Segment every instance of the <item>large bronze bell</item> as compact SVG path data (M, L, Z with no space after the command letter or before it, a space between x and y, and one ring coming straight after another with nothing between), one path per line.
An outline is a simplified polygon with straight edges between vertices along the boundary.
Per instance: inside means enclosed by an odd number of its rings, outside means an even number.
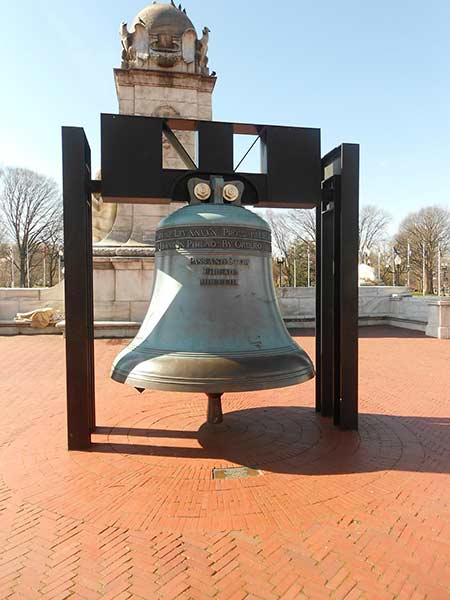
M238 182L224 183L222 178L211 178L211 182L193 179L188 184L192 202L161 221L156 232L155 278L148 312L136 337L115 359L112 369L112 379L142 389L207 393L209 400L208 421L212 423L222 422L220 398L224 392L277 388L301 383L315 376L313 366L307 354L293 341L284 324L279 311L273 284L272 272L270 227L262 218L240 205L244 184Z

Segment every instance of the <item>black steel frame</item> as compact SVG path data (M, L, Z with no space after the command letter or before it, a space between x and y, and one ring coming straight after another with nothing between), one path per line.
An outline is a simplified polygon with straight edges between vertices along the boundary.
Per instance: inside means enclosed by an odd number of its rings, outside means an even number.
M334 423L344 429L358 429L358 299L359 187L359 145L344 144L331 152L322 159L323 178L321 202L316 208L316 411L327 417L333 417Z
M94 360L94 320L93 295L92 238L91 185L91 159L89 145L82 128L63 127L62 134L63 158L63 185L65 272L65 325L66 347L66 377L68 444L69 451L89 448L91 441L91 434L95 429L95 383Z
M303 128L179 119L103 114L101 118L101 146L102 197L105 202L159 203L176 201L189 202L189 196L185 182L186 177L219 175L226 180L241 179L245 184L242 200L243 205L252 205L280 207L316 206L320 199L321 166L320 161L320 130L316 128ZM235 169L233 135L258 135L261 144L260 173L243 173ZM185 177L180 177L181 169L163 169L161 142L163 134L179 155L186 167ZM196 163L190 156L176 136L180 132L190 132L197 140Z
M359 145L343 144L326 155L321 162L322 191L319 202L315 201L317 234L316 249L316 410L326 417L333 417L334 423L344 429L358 429L358 227L359 205ZM91 446L91 433L95 431L94 319L91 204L91 193L103 191L103 182L92 181L90 148L82 128L62 127L65 260L66 364L68 441L68 450L85 450ZM203 156L207 156L209 146L217 154L217 139L210 133L224 131L229 136L229 128L222 124L211 123L211 129L202 123L199 127L211 132L203 138ZM282 183L289 193L299 173L294 170L290 174L292 181ZM311 207L311 196L301 198L298 208ZM292 202L277 202L278 207L292 207ZM213 164L208 164L208 171L218 174ZM242 125L242 132L252 132L251 127ZM280 141L282 128L274 128ZM173 140L168 139L176 148L178 140ZM294 160L292 152L288 161ZM191 170L186 175L199 172ZM273 186L270 195L275 196ZM254 126L260 131L263 126ZM287 174L283 167L283 178Z

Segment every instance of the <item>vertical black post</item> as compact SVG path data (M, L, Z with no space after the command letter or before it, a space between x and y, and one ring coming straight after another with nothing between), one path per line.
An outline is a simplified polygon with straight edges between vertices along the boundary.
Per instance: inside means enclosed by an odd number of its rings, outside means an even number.
M321 340L322 336L321 319L321 270L322 244L321 240L322 220L322 207L320 202L316 208L316 269L315 308L315 368L316 372L315 385L315 408L316 412L321 412L321 378L322 374L321 359Z
M359 146L354 144L342 144L341 149L341 204L340 227L341 236L340 299L341 303L340 312L340 354L341 388L340 425L343 429L358 429L358 423L358 273L359 223Z
M198 163L200 171L225 172L233 172L234 167L233 148L233 125L229 123L205 122L198 122Z
M342 308L341 299L341 278L342 274L341 257L342 234L341 233L341 176L337 175L333 177L334 199L333 221L334 251L334 321L333 325L334 345L334 374L333 397L333 420L335 425L340 425L341 384L341 312Z
M91 172L90 148L82 128L62 127L63 162L64 245L65 267L65 308L66 362L68 443L69 450L80 450L89 448L91 441L91 433L95 427L94 354L92 257L91 194L90 190Z
M335 249L334 236L334 210L335 188L335 176L323 182L321 216L321 291L320 302L321 314L320 318L321 324L320 349L321 365L321 389L320 393L321 401L321 416L331 416L333 412L333 405L335 390L335 337L334 333L335 321L335 308L334 303L335 291L334 268L334 253Z

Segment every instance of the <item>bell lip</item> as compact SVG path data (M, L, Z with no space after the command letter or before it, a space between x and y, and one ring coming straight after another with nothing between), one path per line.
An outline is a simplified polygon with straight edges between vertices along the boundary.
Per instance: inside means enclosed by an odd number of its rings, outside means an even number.
M262 378L259 380L243 379L242 381L236 380L232 383L221 380L207 381L203 380L197 383L192 380L184 383L174 380L165 382L154 377L149 377L148 381L128 376L125 380L119 377L117 372L112 373L111 378L116 382L128 385L132 387L153 390L172 392L197 393L221 393L240 392L266 390L288 387L304 383L316 377L314 368L305 368L303 373L299 373L295 375L290 374L285 377L272 378L269 380Z
M139 388L181 392L203 392L218 393L274 389L303 383L315 376L313 364L306 352L297 346L259 353L240 352L219 354L196 353L178 353L156 354L152 357L147 354L144 360L131 367L130 363L120 365L120 355L112 367L111 378L117 382ZM184 363L181 368L180 359Z
M212 347L206 351L170 350L154 347L142 350L140 347L141 342L137 342L139 333L131 343L120 352L115 359L111 368L111 372L115 369L123 354L142 354L142 362L164 357L188 359L211 360L231 359L232 360L261 358L266 359L272 358L282 359L286 356L300 356L310 361L308 354L293 340L288 345L259 351L243 350L242 351L230 350L225 351L216 347Z

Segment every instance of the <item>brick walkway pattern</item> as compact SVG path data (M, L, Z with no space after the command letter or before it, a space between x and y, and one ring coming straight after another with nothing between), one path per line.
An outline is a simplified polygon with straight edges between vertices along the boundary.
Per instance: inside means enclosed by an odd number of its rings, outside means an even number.
M203 427L207 403L202 395L137 391L109 380L111 360L124 345L123 340L96 341L98 431L91 452L66 451L64 341L59 337L0 337L0 598L28 599L133 600L153 599L284 600L332 598L409 599L449 599L450 591L450 341L430 339L418 333L379 327L362 329L360 366L361 411L359 432L342 432L314 413L314 382L281 390L227 394L223 401L227 429L213 434ZM244 479L212 480L212 468L239 465L261 468L262 476ZM306 333L298 342L313 356L314 338Z

